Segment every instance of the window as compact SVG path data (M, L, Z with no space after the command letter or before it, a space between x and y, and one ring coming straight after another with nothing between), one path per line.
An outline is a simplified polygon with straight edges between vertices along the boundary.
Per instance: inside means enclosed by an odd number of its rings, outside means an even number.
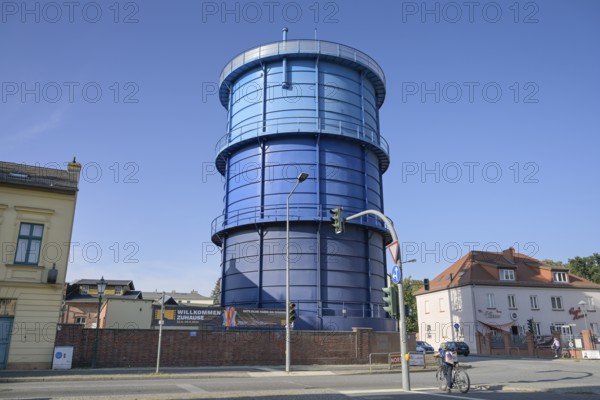
M533 325L534 331L534 335L539 336L541 335L540 324L541 323L537 322L534 321Z
M40 224L21 223L18 237L17 248L15 259L15 264L38 265L39 259L42 237L44 226Z
M495 308L495 301L494 294L492 293L488 293L487 296L487 308Z
M75 317L75 323L78 324L85 325L86 321L86 317Z
M445 311L444 306L444 300L445 299L441 298L439 300L439 310L440 312L444 312Z
M530 299L531 309L534 310L539 310L538 301L537 296L536 295L532 295L531 297L530 295Z
M122 293L122 286L115 286L115 295L121 295Z
M503 269L501 270L500 271L500 280L507 280L514 281L515 279L515 277L514 270L510 269Z
M429 301L427 299L424 303L425 313L428 314L430 313L429 305Z
M554 282L563 283L568 283L568 277L566 272L554 272L553 274L553 278Z
M555 322L550 325L550 329L551 333L557 332L561 332L561 335L572 335L572 331L571 326L567 324L564 322Z
M587 304L587 311L595 311L594 297L588 297L586 298Z
M593 322L591 323L590 324L590 328L592 331L594 335L600 335L600 331L598 325L598 323Z
M511 295L513 294L509 295L508 296L508 308L511 309L516 309L516 300L515 295Z
M562 298L558 296L553 296L552 298L551 296L552 309L555 310L563 310L562 302Z
M81 285L80 288L80 295L81 293L83 295L88 294L89 290L89 286L87 285Z

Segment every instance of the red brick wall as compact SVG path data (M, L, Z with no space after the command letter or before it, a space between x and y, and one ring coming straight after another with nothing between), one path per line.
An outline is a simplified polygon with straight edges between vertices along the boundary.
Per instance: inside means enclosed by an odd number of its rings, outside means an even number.
M224 365L281 365L285 363L285 331L182 331L164 330L162 334L161 366L177 366L184 367ZM291 364L316 364L367 363L374 336L379 334L368 330L358 329L354 332L304 331L292 331ZM152 367L156 365L158 330L123 330L99 329L98 335L97 367ZM91 363L96 331L75 325L63 325L58 332L56 345L74 345L73 367L88 367Z

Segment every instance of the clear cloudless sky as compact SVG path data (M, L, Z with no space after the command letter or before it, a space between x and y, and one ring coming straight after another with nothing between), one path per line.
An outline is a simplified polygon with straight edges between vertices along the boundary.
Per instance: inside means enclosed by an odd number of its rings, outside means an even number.
M395 221L405 259L417 258L417 263L405 264L405 274L416 278L433 277L471 249L494 251L512 246L518 251L542 259L565 260L599 251L600 199L598 153L600 146L600 1L478 1L474 2L396 1L157 1L83 1L70 2L3 1L0 25L0 161L64 168L75 155L83 168L72 239L68 281L84 278L132 279L137 289L191 291L209 295L220 272L219 250L210 242L211 221L223 212L224 181L214 170L215 145L225 132L226 112L213 91L225 63L244 50L281 39L281 28L289 27L289 39L318 39L346 44L367 53L381 65L387 78L387 95L380 112L382 136L390 143L391 166L384 176L385 213Z

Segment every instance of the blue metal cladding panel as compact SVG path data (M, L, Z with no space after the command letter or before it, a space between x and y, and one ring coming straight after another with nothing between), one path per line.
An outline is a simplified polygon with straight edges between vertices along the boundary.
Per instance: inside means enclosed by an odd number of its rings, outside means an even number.
M337 62L330 56L318 61L311 55L296 54L287 58L287 69L284 73L282 57L272 56L262 62L248 63L227 82L231 87L228 136L219 141L217 149L220 154L217 165L227 178L224 214L213 222L213 239L223 246L223 304L259 307L285 307L286 246L286 202L300 172L308 172L309 178L298 186L290 200L290 266L291 300L297 304L300 315L296 324L299 329L341 329L353 326L370 326L376 329L393 329L394 321L387 319L382 309L382 289L386 284L384 237L379 228L361 219L347 223L344 235L336 235L329 223L329 209L341 206L348 215L367 209L382 210L382 173L389 163L386 144L379 136L377 104L383 102L381 82L372 82L373 76L351 62ZM283 88L284 74L289 84Z
M294 302L301 303L308 309L315 309L319 280L321 284L321 301L339 305L343 303L356 304L368 307L372 301L370 291L380 291L385 285L385 271L382 247L383 237L377 233L373 234L368 243L364 242L363 228L351 226L343 236L336 235L329 226L323 227L320 244L318 243L317 224L297 223L290 232L290 267L291 297ZM258 231L250 227L238 230L228 237L225 253L225 266L226 282L224 294L225 303L257 303L260 295L264 302L285 302L285 226L272 225L265 228L264 253L260 260ZM258 282L259 272L263 275L262 288ZM367 246L371 246L370 256L367 260ZM318 263L319 257L321 274L318 280ZM375 296L381 304L381 294Z
M250 144L231 155L229 175L228 209L226 213L227 224L244 224L262 215L285 218L285 206L288 193L294 185L297 177L302 172L309 172L309 179L300 185L291 199L291 214L298 213L298 209L306 206L315 210L321 205L324 211L337 206L345 207L350 212L357 212L367 208L381 210L381 184L378 169L378 160L376 155L353 142L332 136L324 136L319 141L319 153L317 154L316 145L318 138L306 135L288 137L274 137L265 143L263 156L260 146ZM316 182L316 176L320 176L320 181ZM311 216L317 216L314 211Z
M363 77L361 73L346 66L324 61L318 63L318 84L316 81L315 60L290 59L287 64L288 78L291 84L286 88L282 88L283 74L281 61L267 63L264 69L257 66L238 79L232 87L231 122L230 140L242 140L266 134L317 129L355 131L377 137L378 131L375 89L370 81Z

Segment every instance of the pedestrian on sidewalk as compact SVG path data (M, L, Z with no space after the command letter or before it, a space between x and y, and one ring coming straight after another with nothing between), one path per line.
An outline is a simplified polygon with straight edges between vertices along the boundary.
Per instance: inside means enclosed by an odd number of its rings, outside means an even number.
M560 339L559 341L558 337L555 337L553 342L552 346L551 346L555 353L555 354L554 358L558 358L560 354L561 346Z

